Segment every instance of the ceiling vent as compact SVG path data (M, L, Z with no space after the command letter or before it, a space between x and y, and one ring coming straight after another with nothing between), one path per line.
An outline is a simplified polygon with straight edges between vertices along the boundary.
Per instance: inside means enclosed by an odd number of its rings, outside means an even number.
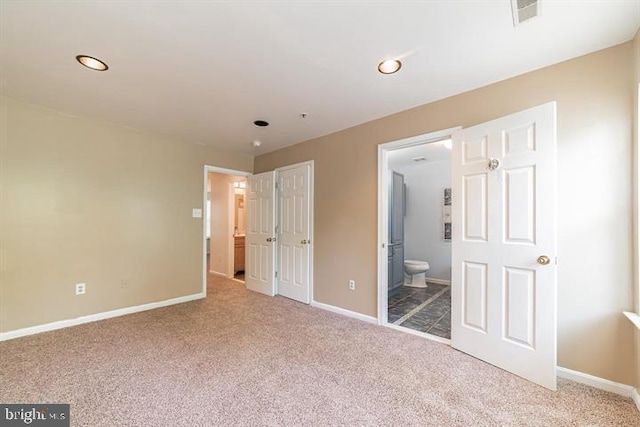
M529 20L539 15L539 0L511 0L512 6L514 26Z

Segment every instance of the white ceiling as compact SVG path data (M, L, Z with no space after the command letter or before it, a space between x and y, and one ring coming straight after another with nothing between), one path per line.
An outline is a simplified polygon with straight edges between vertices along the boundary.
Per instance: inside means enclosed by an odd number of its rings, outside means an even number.
M444 144L445 141L451 143L450 139L440 141L411 146L394 150L388 152L387 159L389 169L394 170L410 166L417 166L421 167L427 165L435 163L444 162L450 163L451 155L451 149ZM423 156L425 160L415 162L414 158L419 158Z
M163 134L171 138L254 154L259 154L342 129L630 40L640 25L640 0L569 1L542 0L542 16L514 28L509 0L384 2L380 1L284 1L222 2L192 1L1 1L0 66L2 93L7 96L75 114ZM111 68L106 72L94 72L79 65L74 58L81 53L105 60ZM399 74L385 76L376 72L377 63L388 57L401 57L404 64ZM272 122L268 128L257 128L251 123L258 118ZM260 149L252 148L251 141L258 139L264 143ZM306 120L298 115L308 113Z

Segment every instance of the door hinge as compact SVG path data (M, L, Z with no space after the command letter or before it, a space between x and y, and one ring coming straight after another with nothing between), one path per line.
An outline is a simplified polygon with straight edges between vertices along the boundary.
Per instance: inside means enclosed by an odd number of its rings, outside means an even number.
M275 227L275 233L277 234L279 231L279 227L277 224Z
M275 272L275 278L279 277L278 276L278 272L276 270Z
M278 189L279 187L279 186L278 182L273 183L275 184L275 188Z

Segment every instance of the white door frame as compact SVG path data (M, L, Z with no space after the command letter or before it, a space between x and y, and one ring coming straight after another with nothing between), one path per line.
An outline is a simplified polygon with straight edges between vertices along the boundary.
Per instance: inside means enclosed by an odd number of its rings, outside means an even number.
M309 192L308 196L309 206L309 238L311 243L308 245L309 249L309 268L308 272L309 276L309 302L306 304L311 304L314 302L313 291L313 277L314 255L313 250L315 241L314 234L314 160L310 160L277 168L274 170L276 173L276 182L278 182L278 172L303 166L309 166ZM275 218L276 222L280 214L279 197L279 189L276 187L276 199L275 203L276 209ZM276 251L274 255L276 258L276 266L279 265L279 258L278 245L276 245ZM275 282L276 296L279 292L279 277L277 277Z
M442 130L394 141L378 145L378 262L378 324L410 333L448 344L450 340L417 331L399 327L388 323L388 270L387 266L388 260L388 207L389 203L388 196L388 154L392 151L413 146L434 142L449 138L462 127L459 126Z
M202 260L203 261L202 292L205 298L207 294L207 277L208 273L207 268L207 247L206 224L207 217L206 213L207 199L208 173L212 172L236 176L243 176L245 177L253 175L249 172L229 169L208 165L204 165L203 182L203 206L202 237L202 247L203 249Z

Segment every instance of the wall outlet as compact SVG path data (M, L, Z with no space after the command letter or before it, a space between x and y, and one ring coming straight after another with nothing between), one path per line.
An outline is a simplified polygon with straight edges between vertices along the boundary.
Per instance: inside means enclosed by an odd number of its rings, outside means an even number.
M75 285L75 294L78 295L82 295L86 293L86 284L84 283L79 283Z
M126 278L122 278L121 281L121 288L128 288L128 282Z
M348 284L349 290L355 290L355 280L349 280Z

